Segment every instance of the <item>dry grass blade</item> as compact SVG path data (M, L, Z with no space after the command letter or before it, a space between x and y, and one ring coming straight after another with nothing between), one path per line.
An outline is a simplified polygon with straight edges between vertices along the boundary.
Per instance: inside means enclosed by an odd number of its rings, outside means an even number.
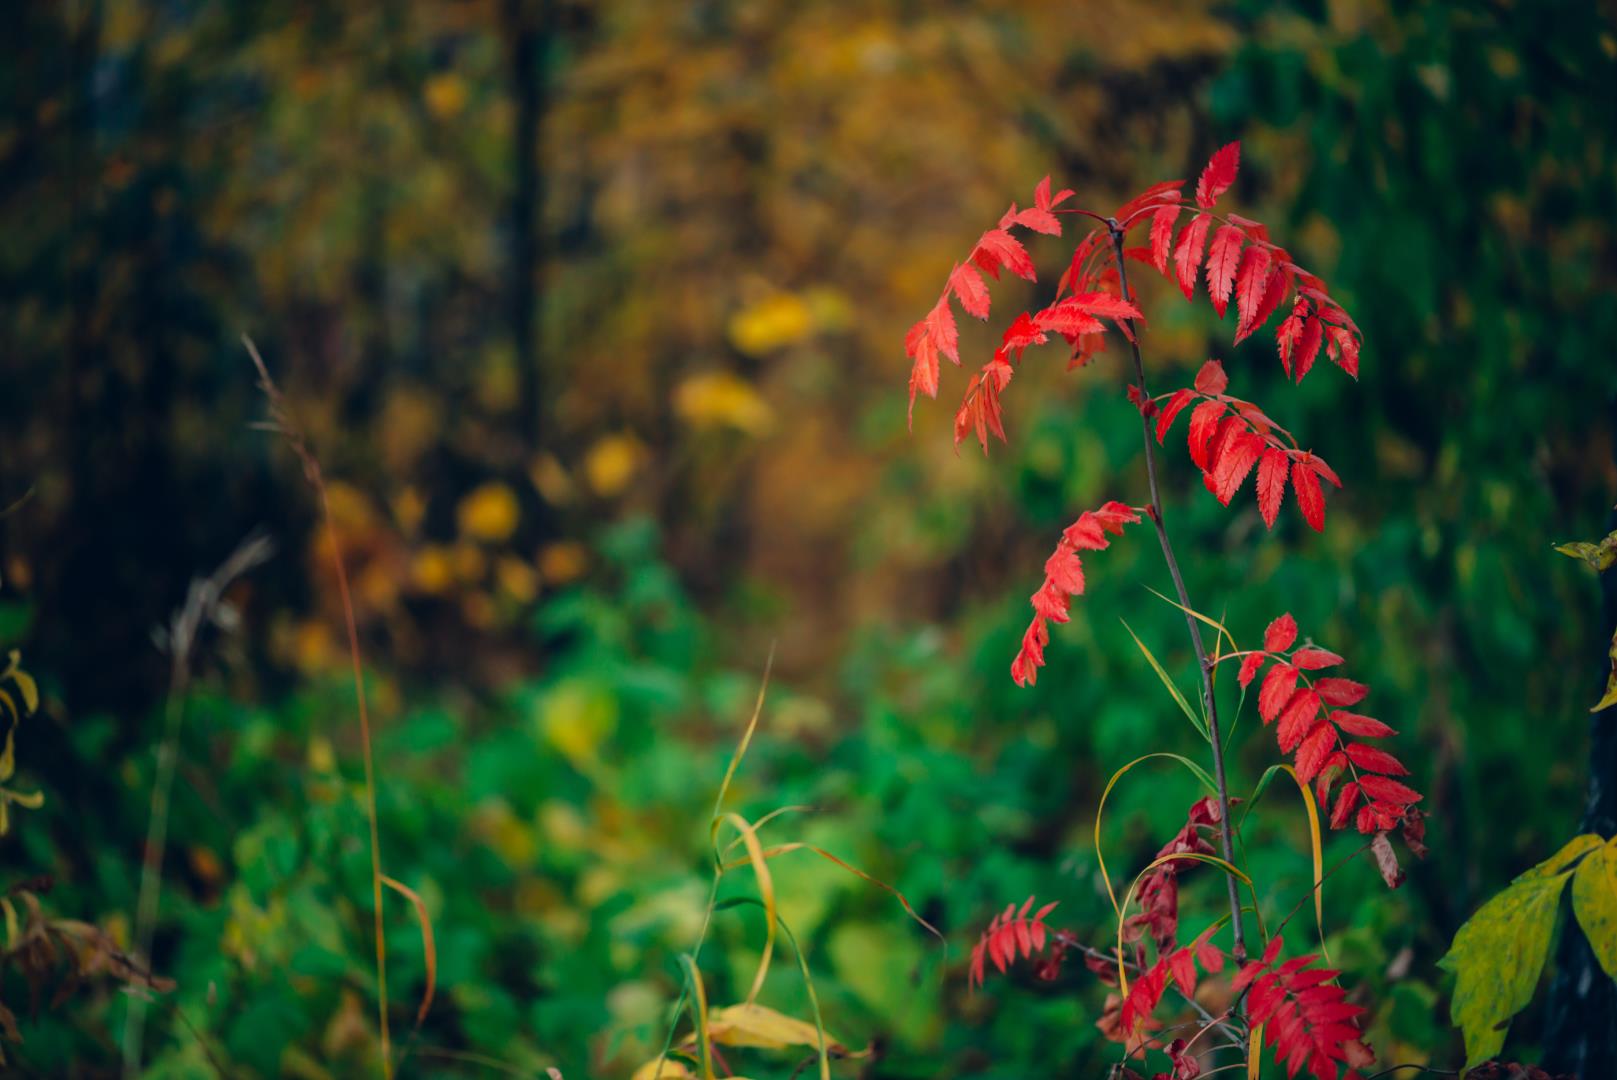
M267 537L250 534L211 575L191 581L185 602L173 612L167 625L154 631L156 644L170 655L170 681L164 713L164 732L158 747L134 926L134 945L137 955L150 956L161 891L162 872L173 783L177 764L179 731L183 721L184 699L190 678L192 656L200 634L210 625L226 631L233 629L237 617L224 595L234 582L270 558L274 546ZM132 997L126 1014L123 1059L124 1076L138 1076L141 1068L146 1004L144 998Z
M416 1032L422 1026L434 1000L437 977L437 958L434 933L431 920L424 901L416 891L391 877L383 875L383 884L397 892L411 903L415 911L421 934L424 956L426 983L421 1002L418 1008L414 1025Z
M372 872L375 951L378 994L378 1017L383 1075L391 1080L392 1070L388 1012L385 933L383 915L383 877L380 852L374 759L357 628L347 572L331 511L328 491L318 461L296 424L253 341L244 333L241 338L259 375L259 385L269 404L270 421L262 426L285 439L301 462L305 477L319 498L323 527L329 546L346 626L361 737Z

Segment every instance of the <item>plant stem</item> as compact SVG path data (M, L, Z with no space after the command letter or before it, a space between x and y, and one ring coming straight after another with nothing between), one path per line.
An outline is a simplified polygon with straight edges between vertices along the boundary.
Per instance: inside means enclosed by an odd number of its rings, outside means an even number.
M1151 502L1150 513L1181 607L1186 610L1185 619L1199 668L1220 810L1220 839L1224 861L1234 864L1234 849L1229 798L1222 742L1212 682L1212 665L1207 655L1196 618L1187 612L1193 610L1170 540L1164 525L1150 419L1142 413L1145 454ZM1225 874L1233 935L1232 954L1238 964L1246 962L1246 953L1240 901L1234 876ZM1122 231L1114 221L1108 221L1124 300L1130 299ZM1143 400L1149 400L1136 324L1130 319L1130 342L1137 383Z

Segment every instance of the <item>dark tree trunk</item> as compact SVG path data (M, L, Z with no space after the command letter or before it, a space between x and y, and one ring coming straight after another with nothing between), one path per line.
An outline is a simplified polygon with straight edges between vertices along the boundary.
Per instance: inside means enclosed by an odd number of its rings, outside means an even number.
M1557 972L1551 988L1547 1010L1544 1066L1553 1073L1574 1075L1583 1080L1609 1080L1617 1075L1617 983L1603 971L1576 919L1565 916L1557 956ZM1580 833L1593 832L1608 838L1617 835L1617 706L1592 716L1587 797ZM1602 665L1597 693L1603 693L1610 668L1605 659L1613 631L1617 631L1617 567L1601 575L1607 636L1601 642ZM1608 519L1608 530L1617 529L1617 510Z
M511 265L509 302L510 324L520 376L520 425L528 454L537 453L544 435L544 389L539 354L541 282L541 220L544 198L544 177L539 160L545 101L542 51L548 26L547 0L504 0L503 19L510 48L512 91L516 106L512 145L515 179L510 212Z

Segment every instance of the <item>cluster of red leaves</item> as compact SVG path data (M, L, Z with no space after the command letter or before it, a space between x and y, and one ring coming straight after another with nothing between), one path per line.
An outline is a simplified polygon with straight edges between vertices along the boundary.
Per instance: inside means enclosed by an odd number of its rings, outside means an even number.
M1035 613L1025 633L1017 656L1010 667L1013 679L1020 687L1036 683L1037 669L1045 663L1043 651L1049 640L1048 622L1066 623L1069 619L1069 597L1084 593L1085 581L1079 551L1104 549L1110 546L1109 534L1122 535L1125 525L1141 521L1137 509L1111 500L1098 510L1085 512L1064 531L1053 554L1046 560L1043 583L1030 599Z
M1310 645L1295 647L1299 628L1289 613L1274 620L1266 630L1262 648L1243 656L1238 679L1243 688L1251 684L1265 665L1272 663L1259 689L1258 710L1264 724L1276 723L1279 747L1283 753L1293 753L1297 775L1305 783L1313 781L1319 806L1327 807L1334 782L1347 775L1352 778L1340 788L1330 814L1330 827L1340 829L1353 819L1360 833L1386 832L1398 826L1422 795L1394 778L1408 774L1407 768L1389 752L1353 739L1378 739L1396 734L1386 723L1349 710L1368 695L1367 685L1341 677L1315 677L1311 674L1343 664L1341 655Z
M1213 923L1189 945L1161 951L1156 962L1132 982L1122 1003L1119 1021L1125 1041L1155 1012L1171 979L1187 999L1193 997L1198 981L1197 964L1208 974L1215 974L1223 970L1225 954L1209 942L1219 924Z
M1057 948L1040 963L1036 973L1043 979L1054 979L1059 972L1062 955L1072 940L1062 931L1049 929L1044 920L1059 902L1051 902L1032 912L1035 897L1029 896L1019 909L1013 902L991 921L973 948L970 966L969 984L973 987L981 986L985 980L987 962L991 961L1002 975L1018 957L1029 958L1044 951L1048 943L1055 941Z
M1173 858L1153 870L1141 880L1136 894L1142 911L1124 922L1123 937L1125 942L1136 942L1148 934L1162 954L1173 948L1178 933L1178 877L1199 863L1193 859ZM1158 851L1155 860L1186 854L1211 855L1215 851L1210 841L1222 819L1221 805L1216 798L1207 795L1191 805L1186 823L1179 833Z
M985 272L997 280L1002 267L1029 281L1037 279L1030 256L1010 230L1019 227L1050 235L1061 236L1061 225L1053 209L1074 194L1068 189L1052 195L1048 176L1036 188L1034 206L1020 211L1013 202L996 227L983 233L965 263L955 264L935 305L906 335L906 354L911 358L910 397L911 414L917 392L937 397L940 354L959 365L958 328L949 302L952 296L968 314L985 320L990 312L990 293L981 273Z
M1157 440L1162 443L1178 415L1193 402L1199 402L1191 414L1188 435L1189 456L1202 471L1205 487L1227 506L1256 465L1256 488L1259 511L1268 527L1274 527L1289 479L1304 520L1317 531L1323 531L1325 507L1321 478L1340 488L1341 480L1324 460L1298 447L1295 439L1252 403L1227 395L1228 378L1220 362L1208 359L1196 377L1193 387L1180 389L1163 398L1137 401L1146 416L1155 415Z
M1237 312L1236 343L1258 330L1290 299L1292 309L1278 329L1276 339L1281 362L1287 374L1300 381L1312 367L1323 345L1330 359L1356 378L1362 334L1343 308L1329 296L1323 281L1295 264L1286 250L1271 242L1265 225L1235 214L1221 215L1214 212L1218 197L1235 182L1239 161L1239 143L1231 143L1219 150L1207 164L1197 184L1194 206L1184 201L1182 181L1158 185L1121 209L1115 219L1123 229L1149 221L1149 246L1129 249L1127 253L1175 280L1187 299L1193 298L1205 255L1206 286L1215 311L1222 319L1233 295ZM1175 241L1175 227L1186 209L1191 216ZM1208 235L1216 221L1221 224L1208 243Z
M1346 1001L1346 991L1336 982L1341 972L1313 966L1318 957L1311 955L1289 960L1275 967L1283 942L1279 934L1270 941L1262 957L1243 966L1231 984L1237 994L1247 989L1247 1011L1250 1022L1265 1025L1265 1043L1274 1049L1278 1060L1287 1065L1289 1077L1305 1070L1318 1080L1338 1080L1340 1067L1348 1067L1344 1080L1358 1080L1354 1071L1375 1061L1355 1021L1365 1010Z

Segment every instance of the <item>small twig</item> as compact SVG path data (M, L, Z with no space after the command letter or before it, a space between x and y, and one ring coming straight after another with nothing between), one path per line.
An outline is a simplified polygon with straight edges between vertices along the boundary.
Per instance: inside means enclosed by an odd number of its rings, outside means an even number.
M153 634L159 646L170 654L170 680L164 712L164 732L158 748L136 911L134 941L136 953L150 959L160 896L172 792L178 756L178 741L185 710L185 699L191 676L191 658L201 632L209 625L231 630L236 616L223 597L233 582L270 558L274 546L268 538L254 534L243 540L226 560L207 578L192 579L185 602L173 612L168 624ZM144 998L133 997L126 1012L123 1057L124 1076L131 1078L140 1075L146 1005Z
M320 465L294 420L253 341L244 333L241 338L259 375L259 385L269 404L271 421L267 427L285 439L301 462L306 478L318 497L346 627L361 739L365 781L365 806L369 833L373 894L375 952L377 977L379 1036L384 1079L391 1080L393 1069L389 1028L385 933L383 911L383 875L380 850L374 758L356 620L347 572Z

